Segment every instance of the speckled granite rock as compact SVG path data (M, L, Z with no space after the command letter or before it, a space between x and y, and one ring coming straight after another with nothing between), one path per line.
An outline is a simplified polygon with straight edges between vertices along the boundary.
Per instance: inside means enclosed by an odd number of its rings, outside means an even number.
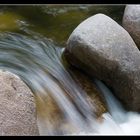
M22 80L13 74L9 72L0 70L0 135L13 135L17 136L28 135L39 135L38 126L37 128L36 112L36 108L35 101L33 95L33 94L28 87L24 84Z

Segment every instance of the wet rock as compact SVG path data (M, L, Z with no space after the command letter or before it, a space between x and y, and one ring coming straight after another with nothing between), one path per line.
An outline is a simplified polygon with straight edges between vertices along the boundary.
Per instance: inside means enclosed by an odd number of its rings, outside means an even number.
M124 15L123 18L123 26L129 33L137 45L137 46L140 50L140 5L127 5L125 9Z
M9 135L13 136L13 135L17 136L28 135L39 135L38 127L37 126L36 111L36 107L34 98L33 94L30 90L23 82L20 78L13 74L9 72L0 70L0 135Z
M66 50L65 48L64 54L68 62L75 66L80 68L84 71L91 76L103 81L112 89L114 93L124 104L127 109L135 111L140 111L140 57L140 53L133 40L125 29L124 29L117 23L109 17L103 14L98 14L91 17L84 21L73 31L68 40Z
M105 102L104 98L91 78L83 72L78 69L74 68L76 67L69 66L69 68L68 69L72 76L76 82L82 89L84 92L85 90L87 101L91 106L92 110L98 119L102 116L102 114L108 111L107 108L106 102Z
M77 132L79 130L71 123L73 122L68 119L67 119L64 110L63 112L61 108L59 108L59 104L55 101L53 97L51 97L51 93L45 95L45 94L41 96L36 98L37 102L38 113L38 119L39 125L40 135L60 135L73 134ZM98 120L101 120L102 114L106 112L107 112L106 104L105 103L103 97L102 97L100 92L96 87L95 85L89 77L79 70L73 67L70 66L66 68L70 73L74 80L86 93L85 99L90 105ZM73 103L74 101L73 99L69 97L65 91L64 92L64 93L69 100Z
M63 119L64 121L64 115L60 108L59 109L58 105L53 98L49 95L44 95L42 96L36 96L37 106L37 112L38 124L40 135L59 135L57 134L62 133L62 124L64 124Z

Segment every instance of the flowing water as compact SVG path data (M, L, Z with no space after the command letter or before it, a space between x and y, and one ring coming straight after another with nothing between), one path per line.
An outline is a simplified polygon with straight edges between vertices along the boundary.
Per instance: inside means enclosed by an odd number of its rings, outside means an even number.
M107 134L111 135L122 134L140 134L140 128L139 124L140 120L140 116L138 113L125 111L119 101L115 98L111 92L104 84L104 83L96 79L92 79L91 81L97 88L105 99L109 111L100 115L100 121L93 110L96 105L89 102L87 92L79 85L66 66L65 61L62 59L62 55L68 34L85 18L91 14L104 10L104 13L111 13L113 8L108 8L105 6L93 6L89 5L65 6L56 7L51 5L45 7L41 6L40 8L32 6L28 7L3 7L1 14L3 21L0 27L1 28L0 41L0 68L8 70L16 74L21 77L34 93L37 103L38 112L37 114L39 131L41 135L103 135ZM38 13L39 21L36 17L32 17L34 13ZM116 7L116 9L123 9L123 7ZM37 12L41 12L43 9L43 15ZM10 19L10 23L4 22ZM55 25L50 24L56 21ZM27 13L22 12L26 9ZM67 16L71 14L71 18ZM119 21L121 17L117 17ZM14 14L17 12L18 10L18 14ZM7 14L9 18L6 18ZM71 19L68 21L65 19ZM11 23L11 29L9 26ZM11 22L16 20L16 22ZM60 30L62 31L60 35ZM46 17L47 23L45 20Z

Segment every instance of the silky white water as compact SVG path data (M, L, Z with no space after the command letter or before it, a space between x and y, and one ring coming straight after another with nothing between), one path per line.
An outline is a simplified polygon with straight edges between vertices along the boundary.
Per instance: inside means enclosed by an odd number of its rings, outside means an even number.
M42 36L32 33L27 36L13 33L5 33L0 35L0 68L8 70L16 74L22 78L31 89L34 93L36 97L40 99L40 100L44 105L44 114L49 115L49 113L45 111L46 110L51 112L52 107L51 109L48 105L47 107L45 98L51 97L55 102L57 106L60 110L62 117L58 117L60 120L54 119L59 114L53 115L48 119L46 116L43 120L38 110L38 124L41 135L118 135L140 134L140 116L138 113L125 111L117 99L113 95L109 89L100 81L94 78L93 81L97 86L103 95L107 103L108 108L109 112L103 114L103 121L101 122L97 121L95 115L91 109L91 105L86 98L87 94L82 89L75 81L65 67L64 67L62 59L62 50L64 50L53 43L53 42Z
M140 120L140 114L139 114L135 112L128 112L124 110L122 106L119 102L113 95L109 89L100 81L99 80L95 80L95 82L102 92L107 102L107 103L110 113L107 113L103 114L103 116L104 120L102 124L100 124L98 130L99 134L104 135L118 135L116 134L123 135L139 135L140 133L140 124L139 126Z

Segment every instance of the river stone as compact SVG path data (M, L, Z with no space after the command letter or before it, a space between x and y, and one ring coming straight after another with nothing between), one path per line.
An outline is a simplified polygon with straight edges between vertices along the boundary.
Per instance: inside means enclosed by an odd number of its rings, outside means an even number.
M140 5L127 5L125 9L124 15L123 18L123 26L129 33L137 45L137 46L140 50Z
M67 61L73 65L84 70L88 74L93 77L97 78L102 81L111 88L116 96L120 99L127 109L135 111L140 111L140 53L133 40L130 36L128 32L124 29L116 22L109 17L103 14L97 14L82 22L72 33L68 39L67 46L64 52L64 55Z
M0 71L0 135L9 135L13 136L13 135L17 136L28 135L39 135L38 127L37 126L36 111L36 107L34 98L33 94L30 90L23 82L20 78L13 74L9 72L5 71Z
M71 74L71 75L75 81L82 89L86 94L85 98L86 98L88 103L89 103L91 108L97 119L101 119L100 118L103 114L104 113L108 111L107 108L107 106L105 101L101 93L91 78L83 72L70 65L67 68Z

